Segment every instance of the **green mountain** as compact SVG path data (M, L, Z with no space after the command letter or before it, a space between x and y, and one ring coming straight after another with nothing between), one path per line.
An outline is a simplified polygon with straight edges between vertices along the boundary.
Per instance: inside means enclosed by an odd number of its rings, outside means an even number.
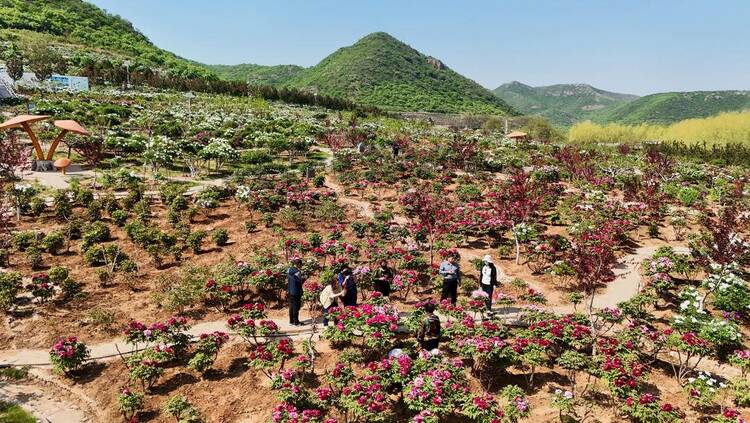
M309 90L328 95L347 98L359 104L372 105L390 110L407 111L422 111L452 113L478 113L516 115L515 110L502 100L475 82L455 72L438 60L423 54L386 33L378 32L366 36L350 46L339 49L316 65L298 73L283 85Z
M295 65L286 65L266 66L254 64L240 64L236 65L206 65L206 67L214 72L220 77L225 79L245 81L251 84L258 85L280 85L284 84L294 77L305 71L303 67Z
M132 66L146 66L152 69L166 70L172 75L188 78L196 77L205 78L216 78L215 74L201 66L155 46L128 21L81 0L0 0L0 41L10 41L18 43L22 47L31 43L40 43L53 46L69 57L86 56L120 63L127 59L131 61Z
M586 84L561 84L548 86L534 87L515 81L500 86L493 91L497 96L518 110L525 114L539 115L547 119L556 126L569 126L579 121L590 119L598 113L635 100L638 96L605 91Z
M605 123L614 122L626 124L652 123L657 124L669 124L691 118L700 118L712 116L722 112L733 111L741 111L750 109L750 91L695 91L693 92L671 92L648 95L633 101L596 114L592 119L596 122Z

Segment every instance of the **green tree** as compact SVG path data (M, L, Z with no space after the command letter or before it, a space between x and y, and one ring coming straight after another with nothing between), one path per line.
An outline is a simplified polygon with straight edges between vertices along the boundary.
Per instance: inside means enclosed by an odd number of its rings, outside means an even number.
M14 82L19 80L22 78L24 70L24 63L23 65L24 58L22 52L15 44L11 44L3 53L3 58L6 63L6 68L7 72Z
M55 73L64 73L67 69L67 61L64 56L57 51L50 47L42 44L32 44L27 51L27 59L29 68L40 82L45 81L51 77Z

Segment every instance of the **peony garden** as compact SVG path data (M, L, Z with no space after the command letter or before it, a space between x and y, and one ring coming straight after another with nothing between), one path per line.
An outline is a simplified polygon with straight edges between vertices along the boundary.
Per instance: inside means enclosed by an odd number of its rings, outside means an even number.
M405 119L384 112L340 111L204 93L190 99L170 91L122 91L110 89L81 94L49 93L35 99L33 113L78 121L92 136L68 136L56 154L80 165L80 170L43 176L29 170L30 150L21 131L1 131L0 276L0 376L5 384L25 386L75 408L89 421L334 423L377 422L683 422L739 423L750 414L750 289L748 285L750 210L747 169L681 155L658 144L560 144L508 139L500 129L456 129ZM338 305L323 312L320 293L348 266L357 284L355 305ZM288 268L295 261L304 277L299 326L288 323ZM462 274L456 303L441 298L441 263L454 256ZM417 339L420 329L433 308L440 321L439 348L426 350ZM495 260L498 284L491 296L480 288L483 256ZM376 268L384 262L394 270L387 297L376 288ZM2 107L6 118L28 112L26 103ZM44 122L37 129L41 139L52 139L54 127Z

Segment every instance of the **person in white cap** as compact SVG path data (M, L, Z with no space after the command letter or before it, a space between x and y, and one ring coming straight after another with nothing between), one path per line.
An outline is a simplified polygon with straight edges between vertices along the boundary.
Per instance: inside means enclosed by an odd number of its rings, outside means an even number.
M480 286L483 291L488 294L486 301L486 308L489 313L491 313L492 297L494 288L497 284L497 270L490 255L485 255L483 259L483 264L480 277Z

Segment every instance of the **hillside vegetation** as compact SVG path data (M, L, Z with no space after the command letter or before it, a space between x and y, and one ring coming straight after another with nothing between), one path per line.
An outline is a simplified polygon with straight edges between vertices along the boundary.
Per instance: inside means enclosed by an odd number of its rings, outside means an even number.
M16 42L22 46L34 43L40 43L53 46L61 50L68 56L78 56L76 61L81 61L80 56L118 62L129 59L133 67L144 66L166 70L172 75L184 78L216 78L215 74L205 68L157 47L128 21L80 0L0 0L0 40Z
M392 110L427 111L433 112L458 113L517 114L510 106L482 86L450 69L439 61L423 54L386 33L380 32L368 35L351 46L342 48L325 58L318 64L301 72L290 80L286 85L302 88L329 95L346 97L360 104L373 105Z
M578 143L625 143L645 141L679 141L689 144L702 144L709 145L742 144L750 147L750 112L726 112L713 117L688 119L669 125L642 124L636 125L627 125L614 123L606 124L598 124L588 121L577 124L569 130L569 140Z
M245 81L251 84L270 85L280 85L285 83L305 70L303 67L295 65L282 65L268 66L253 64L240 64L238 65L204 65L222 78L233 80Z
M612 122L626 124L650 123L655 124L670 124L687 119L709 117L723 112L740 111L750 109L750 91L697 91L693 92L674 92L654 94L642 97L636 100L596 114L592 120L596 122L605 123Z
M541 116L558 126L568 126L583 120L589 119L597 113L634 100L639 96L611 92L599 89L586 84L560 84L548 86L533 87L516 81L501 85L492 92L522 113Z

